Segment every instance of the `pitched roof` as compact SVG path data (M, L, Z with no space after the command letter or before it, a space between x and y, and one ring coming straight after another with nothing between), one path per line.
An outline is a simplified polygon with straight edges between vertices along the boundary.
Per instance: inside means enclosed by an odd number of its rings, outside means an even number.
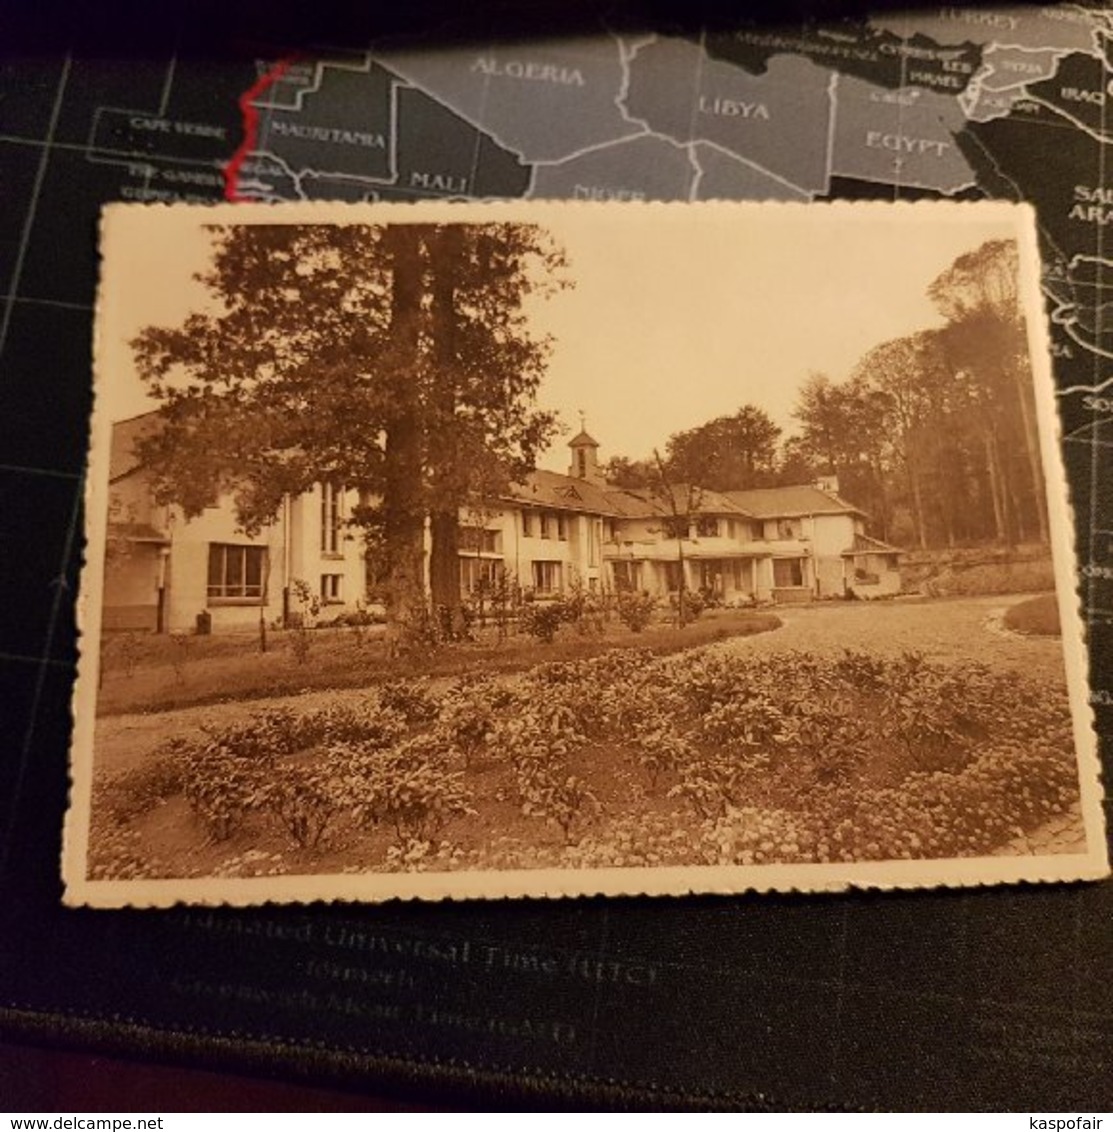
M739 515L749 518L751 513L735 504L726 494L685 484L676 484L671 486L673 506L669 507L667 499L663 499L659 493L642 490L632 491L628 493L641 499L653 509L648 514L668 514L674 511L678 514L692 513L698 515Z
M141 466L135 450L138 442L156 433L161 425L161 414L157 409L116 423L112 425L109 476L110 483L122 478Z
M790 517L819 514L865 514L860 509L837 496L812 485L791 486L733 491L724 493L729 500L739 508L758 518Z
M528 506L549 507L556 509L583 511L607 515L617 513L607 497L610 492L605 487L587 480L544 470L535 470L527 475L523 483L512 483L506 495L514 501Z
M852 546L842 552L842 556L851 556L856 554L871 553L897 554L901 553L900 549L870 536L859 533L854 536Z
M670 515L673 510L666 499L648 489L629 489L544 470L528 473L523 483L511 485L506 498L523 505L580 511L621 518L653 518ZM833 494L809 485L722 492L695 488L692 495L692 513L699 515L721 515L760 519L820 514L865 514L860 509ZM677 513L686 513L688 505L688 484L672 485Z
M568 447L589 446L600 447L599 442L590 436L585 430L582 430L568 442Z

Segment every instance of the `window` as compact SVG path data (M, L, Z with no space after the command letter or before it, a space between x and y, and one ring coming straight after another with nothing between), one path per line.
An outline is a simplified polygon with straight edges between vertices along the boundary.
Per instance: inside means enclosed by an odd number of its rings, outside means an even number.
M684 517L667 517L663 523L663 532L666 538L673 539L683 539L688 537L688 520Z
M532 572L533 588L540 593L556 593L561 591L561 571L562 563L558 561L533 561L532 566Z
M720 523L718 518L712 517L700 517L697 521L697 533L699 537L718 537L720 533Z
M536 524L534 514L528 510L523 510L521 514L522 520L522 533L524 537L534 537Z
M774 587L779 588L804 587L803 575L803 560L798 558L790 559L774 559L773 563L774 577Z
M342 589L342 574L322 574L320 590L322 600L324 604L337 604L343 602Z
M209 548L207 597L212 601L259 601L264 597L266 548L259 546L247 546L211 543Z
M544 539L551 539L553 536L553 516L547 512L540 513L540 537Z
M606 522L606 540L609 542L619 542L620 527L619 522L609 518Z
M670 592L678 592L681 586L682 570L682 564L677 561L667 561L663 564L665 573L666 587Z
M503 570L503 559L466 558L460 557L460 584L462 594L469 594L481 591L489 593L497 589L500 576Z
M340 553L341 503L341 489L330 483L322 483L321 489L320 544L322 554L335 555Z
M795 519L781 519L777 521L778 538L787 539L799 538L801 533L801 528L800 521Z
M500 538L501 532L497 529L488 529L476 527L462 527L460 533L460 550L473 553L494 554L500 553Z
M576 452L577 468L577 475L581 478L586 478L587 474L587 465L586 452L581 449Z
M558 513L556 516L556 521L557 537L559 540L566 541L568 537L568 522L567 517L563 514Z
M602 521L591 518L587 519L588 549L588 567L597 567L599 563L599 545L602 533Z

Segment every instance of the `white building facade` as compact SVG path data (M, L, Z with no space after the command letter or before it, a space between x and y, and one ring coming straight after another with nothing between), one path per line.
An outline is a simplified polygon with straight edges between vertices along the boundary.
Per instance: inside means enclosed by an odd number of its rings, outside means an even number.
M838 496L835 483L719 493L692 487L673 488L671 500L659 493L621 489L606 483L598 462L598 443L583 431L569 443L572 457L568 475L537 470L499 499L461 511L460 580L463 595L490 592L506 583L543 601L579 587L591 592L640 591L665 600L684 586L728 605L801 601L852 595L867 599L900 591L899 550L864 534L864 514ZM197 517L187 518L179 506L154 503L150 476L132 454L135 442L158 424L154 413L115 426L110 481L110 516L104 592L104 629L161 632L214 631L289 622L293 616L325 621L363 606L375 572L352 516L357 494L325 484L285 501L278 515L255 536L239 530L231 497L218 498Z

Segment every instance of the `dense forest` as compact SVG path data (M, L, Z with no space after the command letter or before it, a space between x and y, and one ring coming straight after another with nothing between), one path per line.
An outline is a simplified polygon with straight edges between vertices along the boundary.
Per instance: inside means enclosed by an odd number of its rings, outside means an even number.
M960 257L930 285L927 294L941 315L942 324L877 345L866 353L843 381L814 372L803 383L794 412L797 429L788 435L759 407L746 404L735 413L671 435L663 457L671 479L720 491L813 481L818 475L837 475L842 495L868 512L872 534L910 549L992 543L1047 542L1047 518L1025 323L1019 297L1017 248L1012 241L991 241ZM617 457L607 467L612 481L631 488L652 484L656 461Z

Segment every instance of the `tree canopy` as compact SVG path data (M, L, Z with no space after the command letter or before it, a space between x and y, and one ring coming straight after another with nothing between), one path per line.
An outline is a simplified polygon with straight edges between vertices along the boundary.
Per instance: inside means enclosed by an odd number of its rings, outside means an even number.
M162 403L163 428L145 442L141 455L154 471L158 493L196 515L219 491L232 494L243 529L255 532L275 516L284 497L326 481L358 491L362 502L357 518L385 558L398 617L410 617L424 600L414 562L427 516L440 516L440 542L454 539L459 506L475 495L497 491L529 470L556 428L553 415L533 408L550 349L549 340L530 334L525 308L527 297L562 287L563 253L538 225L498 223L477 225L236 225L210 228L214 246L211 268L200 276L210 296L209 309L190 313L179 326L146 328L132 343L139 372ZM453 583L442 596L458 602L455 551L440 549L442 562L451 554ZM408 558L402 577L390 573Z
M673 480L720 490L809 482L821 474L837 475L840 494L867 512L872 533L904 546L936 547L989 542L1046 541L1049 533L1025 323L1018 294L1018 251L1013 241L991 240L961 256L926 289L944 322L879 344L867 351L842 381L815 371L802 381L794 412L798 430L786 437L764 411L752 405L670 436L663 463L614 457L608 466L611 481L623 487L652 488L663 466Z
M1024 317L1019 303L1017 249L1013 242L995 240L961 256L930 285L927 293L946 321L943 325L884 342L867 352L843 383L815 374L802 387L795 412L803 451L822 470L838 474L842 493L870 512L875 529L883 537L924 547L988 541L1047 540L1047 519Z
M736 413L716 418L702 425L673 434L668 441L666 450L669 466L676 478L718 491L764 486L774 475L777 456L777 443L781 430L761 408L744 404Z

